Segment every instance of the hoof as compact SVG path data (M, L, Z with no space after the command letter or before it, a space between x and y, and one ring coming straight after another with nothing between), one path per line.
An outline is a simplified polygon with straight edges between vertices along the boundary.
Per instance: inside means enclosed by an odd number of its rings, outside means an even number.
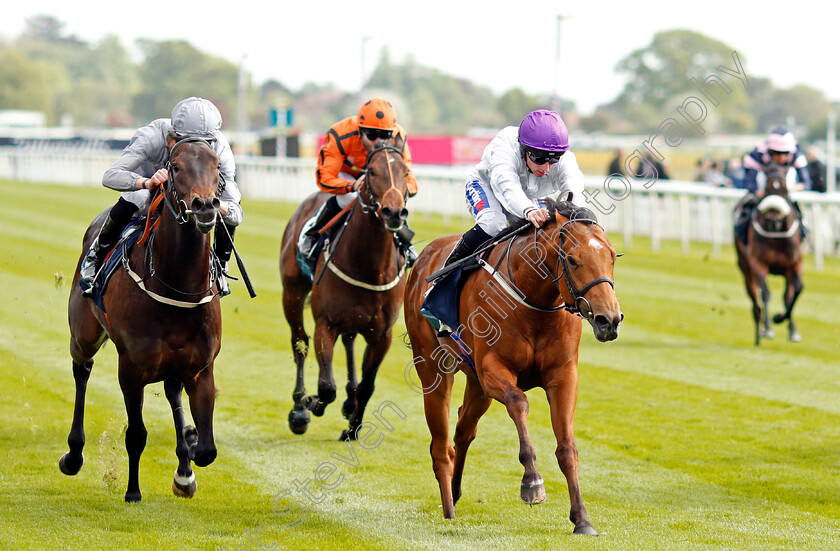
M189 477L180 476L176 471L174 476L172 488L174 493L177 497L190 498L194 496L197 490L197 483L193 472Z
M788 338L790 342L799 342L803 339L801 335L798 331L794 331L790 333Z
M590 523L586 522L576 526L573 532L574 534L592 536L597 536L598 534L594 527Z
M356 440L356 430L346 429L342 431L342 432L338 440L341 441L345 441L349 440L354 441Z
M59 461L59 466L62 473L71 476L76 475L82 467L84 463L84 455L80 453L78 462L73 459L72 455L68 452L61 457Z
M762 331L761 330L760 337L763 338L767 339L771 339L775 338L775 332L771 329L766 329Z
M778 313L773 316L773 322L777 324L779 324L786 320L788 318L782 313Z
M290 411L288 418L289 427L292 432L299 435L305 433L310 422L310 414L308 410L304 409L298 409L297 407Z
M128 503L136 503L141 501L141 494L138 490L138 492L126 492L125 497L125 502Z
M319 397L313 397L309 403L307 407L311 411L313 415L320 417L324 415L327 403L320 401Z
M187 445L190 447L196 446L199 438L197 430L195 427L190 425L191 426L186 426L183 430L183 436Z
M343 402L342 409L342 414L344 418L349 420L355 409L356 403L355 399L348 399Z
M520 493L522 501L530 505L543 503L546 499L544 483L542 479L541 479L529 484L521 484L521 493Z

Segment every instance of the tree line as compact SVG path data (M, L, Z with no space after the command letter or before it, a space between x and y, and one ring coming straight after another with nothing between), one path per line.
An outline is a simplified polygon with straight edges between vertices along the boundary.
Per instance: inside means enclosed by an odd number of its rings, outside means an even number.
M218 105L229 129L236 123L239 67L232 61L206 54L184 40L137 41L143 58L135 64L117 35L108 35L93 45L64 30L66 25L53 16L41 15L29 18L25 29L18 38L0 43L0 109L38 110L46 114L50 125L69 123L78 126L133 127L168 114L176 102L192 94L206 97ZM620 133L648 133L689 95L698 94L689 78L701 80L721 64L726 64L735 48L694 31L673 30L657 33L647 47L631 52L614 69L628 78L623 91L611 102L586 115L579 113L573 101L561 100L560 109L571 126L587 132ZM419 64L411 57L395 63L385 48L367 84L367 92L389 97L399 106L401 123L413 133L463 133L474 127L497 128L514 123L530 110L550 106L550 96L531 95L516 87L497 96L489 88ZM763 132L776 125L795 122L801 138L818 139L825 136L826 116L832 105L823 92L804 84L778 89L770 79L751 74L749 91L734 89L707 123L710 132L742 133ZM270 110L293 110L295 128L320 132L358 109L358 94L343 91L330 84L308 83L293 91L275 79L259 83L247 81L247 127L265 128Z

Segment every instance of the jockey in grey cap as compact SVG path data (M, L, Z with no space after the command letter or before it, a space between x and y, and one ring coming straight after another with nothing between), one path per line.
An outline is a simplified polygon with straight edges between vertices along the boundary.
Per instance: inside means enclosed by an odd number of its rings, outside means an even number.
M230 291L224 274L233 249L232 239L235 229L242 221L243 213L240 204L241 195L235 180L236 166L229 143L221 132L222 118L218 108L209 100L197 97L189 97L179 102L173 109L171 119L157 119L138 129L116 163L103 175L102 185L121 192L121 197L111 209L108 217L82 263L80 284L84 294L89 295L92 291L95 278L108 251L117 242L122 231L136 211L146 211L151 203L152 190L168 181L167 165L170 147L168 138L176 140L191 137L206 139L219 159L221 215L215 230L214 249L221 263L222 273L218 281L221 296L228 295ZM221 226L223 222L228 230Z

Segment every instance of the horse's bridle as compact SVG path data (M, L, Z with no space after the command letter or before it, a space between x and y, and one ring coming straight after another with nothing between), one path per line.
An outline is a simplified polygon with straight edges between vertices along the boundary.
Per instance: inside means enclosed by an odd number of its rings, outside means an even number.
M386 156L386 163L388 167L388 171L390 186L383 195L382 202L392 192L401 193L394 184L394 180L389 152L392 152L403 159L403 152L398 148L392 145L383 145L376 148L368 155L364 169L366 175L372 158L378 153L384 152ZM370 188L370 185L365 176L363 189L359 190L357 198L361 206L362 211L366 213L375 212L378 219L382 222L381 212L383 208L380 201L377 201ZM366 192L368 203L363 198L363 190ZM405 204L407 192L403 196L403 204Z
M185 143L195 142L202 143L212 150L213 149L208 140L198 137L186 137L175 142L169 152L166 164L168 175L167 183L162 188L162 192L166 206L173 215L178 224L183 225L189 221L189 217L193 212L189 210L185 201L180 198L175 188L171 160L173 154L179 146ZM223 190L223 181L220 174L218 194L221 194Z
M557 311L564 309L571 313L580 315L584 319L588 320L592 318L593 313L589 302L584 295L595 286L601 283L608 283L614 290L614 281L609 278L603 276L594 279L579 289L571 276L566 255L561 246L553 273L552 281L562 298L561 288L558 283L560 279L565 279L568 290L574 301L573 306L564 302L556 307L544 308L535 305L523 298L524 303L534 309L549 312ZM522 297L526 296L515 284L510 263L510 250L514 240L510 239L506 250L508 278L512 287ZM583 219L567 220L557 231L562 236L566 226L574 222L584 222L598 225L594 220ZM534 228L534 241L536 245L538 228ZM548 266L543 259L542 263L551 274Z

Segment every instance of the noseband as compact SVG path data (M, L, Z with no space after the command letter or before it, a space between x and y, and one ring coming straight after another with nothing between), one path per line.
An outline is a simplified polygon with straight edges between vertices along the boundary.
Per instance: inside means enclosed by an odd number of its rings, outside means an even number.
M207 140L199 137L187 137L176 142L170 149L166 165L168 176L168 180L162 190L164 201L168 209L173 215L177 223L181 225L189 222L189 218L194 212L189 210L185 201L179 197L174 184L174 177L171 162L172 155L180 145L190 142L197 142L205 145L212 150L212 148ZM218 192L220 195L223 190L223 182L220 175Z
M368 157L364 169L366 174L372 158L378 153L384 152L386 156L390 186L383 195L382 202L390 193L394 192L399 194L401 192L395 187L393 174L391 166L392 161L388 152L391 152L403 159L403 154L401 150L391 145L384 145L373 150ZM364 183L364 188L359 190L358 200L361 205L362 211L366 213L375 212L378 219L382 221L381 212L383 208L380 201L377 201L371 190L370 185L366 177ZM363 198L363 191L367 193L367 203ZM403 205L406 201L406 194L403 194Z

